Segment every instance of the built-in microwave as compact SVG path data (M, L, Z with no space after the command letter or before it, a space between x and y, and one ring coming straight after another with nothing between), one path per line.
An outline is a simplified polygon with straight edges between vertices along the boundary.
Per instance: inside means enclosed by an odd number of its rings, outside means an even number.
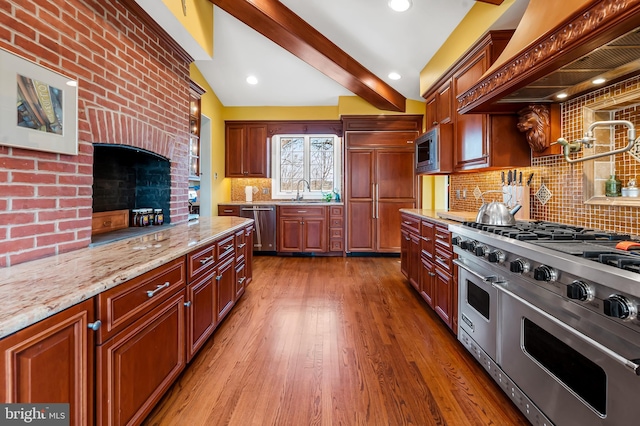
M447 174L453 172L453 125L449 123L447 124L439 124L429 130L421 135L415 140L416 158L416 173L423 174Z

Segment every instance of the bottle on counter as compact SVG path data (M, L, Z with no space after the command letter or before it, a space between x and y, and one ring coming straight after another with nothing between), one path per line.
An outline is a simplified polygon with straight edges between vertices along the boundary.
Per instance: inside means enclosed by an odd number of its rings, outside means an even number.
M611 174L609 179L605 183L605 195L609 197L616 197L621 196L622 189L621 186L621 181L616 178L615 174Z
M164 222L163 210L160 208L156 209L154 209L154 225L162 225Z

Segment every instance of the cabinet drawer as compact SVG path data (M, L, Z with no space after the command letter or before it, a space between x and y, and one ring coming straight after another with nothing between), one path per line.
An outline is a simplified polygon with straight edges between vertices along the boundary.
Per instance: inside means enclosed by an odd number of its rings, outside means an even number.
M437 266L450 275L452 275L452 254L448 252L440 250L438 247L436 247L434 257L434 262Z
M343 228L343 219L341 218L337 218L331 217L330 220L330 228Z
M218 208L218 215L221 216L240 216L240 206L236 205L219 205Z
M343 240L339 240L331 239L329 245L329 251L343 251L343 245L344 247Z
M280 216L303 216L307 217L312 216L320 216L324 217L325 213L325 206L280 206Z
M343 238L343 229L341 228L336 228L334 229L330 229L330 238L334 239L338 238L337 239Z
M102 344L116 333L139 318L151 309L159 304L177 291L185 288L185 259L182 257L108 290L98 295L98 313L103 325L98 331L97 338L98 344Z
M402 223L402 227L404 227L408 230L417 234L421 233L420 232L420 224L421 222L419 218L412 216L404 214L401 217Z
M231 235L221 240L216 243L216 247L217 259L219 263L231 256L235 253L235 248L234 235Z
M111 211L95 213L92 216L92 235L98 234L125 228L129 227L129 210L118 210L116 211Z
M434 234L436 246L441 249L452 253L451 238L451 233L447 228L437 225L435 229L435 234Z
M192 252L187 255L188 277L189 282L191 282L197 277L209 271L215 264L217 260L215 242Z
M344 211L343 206L330 206L329 209L329 213L333 220L333 217L342 217L344 213Z

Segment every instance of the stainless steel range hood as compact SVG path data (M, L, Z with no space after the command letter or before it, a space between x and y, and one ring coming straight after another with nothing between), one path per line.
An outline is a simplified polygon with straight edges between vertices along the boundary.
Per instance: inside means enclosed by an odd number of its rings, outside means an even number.
M472 88L458 97L458 109L460 113L493 112L512 112L532 103L562 102L584 93L597 89L591 82L595 77L603 77L608 84L640 74L640 0L565 0L561 2L551 2L547 0L531 0L520 23L508 45L494 64ZM567 98L557 100L556 95L561 92L566 92Z

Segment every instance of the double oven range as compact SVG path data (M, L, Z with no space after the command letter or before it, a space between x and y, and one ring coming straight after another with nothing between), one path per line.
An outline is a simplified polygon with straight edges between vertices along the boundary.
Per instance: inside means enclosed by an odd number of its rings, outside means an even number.
M602 232L548 222L519 222L513 227L495 227L473 223L450 225L458 269L459 303L459 322L458 338L534 425L614 425L635 424L640 418L640 324L638 317L640 298L640 254L620 249L634 245L620 242L630 240L630 236Z

